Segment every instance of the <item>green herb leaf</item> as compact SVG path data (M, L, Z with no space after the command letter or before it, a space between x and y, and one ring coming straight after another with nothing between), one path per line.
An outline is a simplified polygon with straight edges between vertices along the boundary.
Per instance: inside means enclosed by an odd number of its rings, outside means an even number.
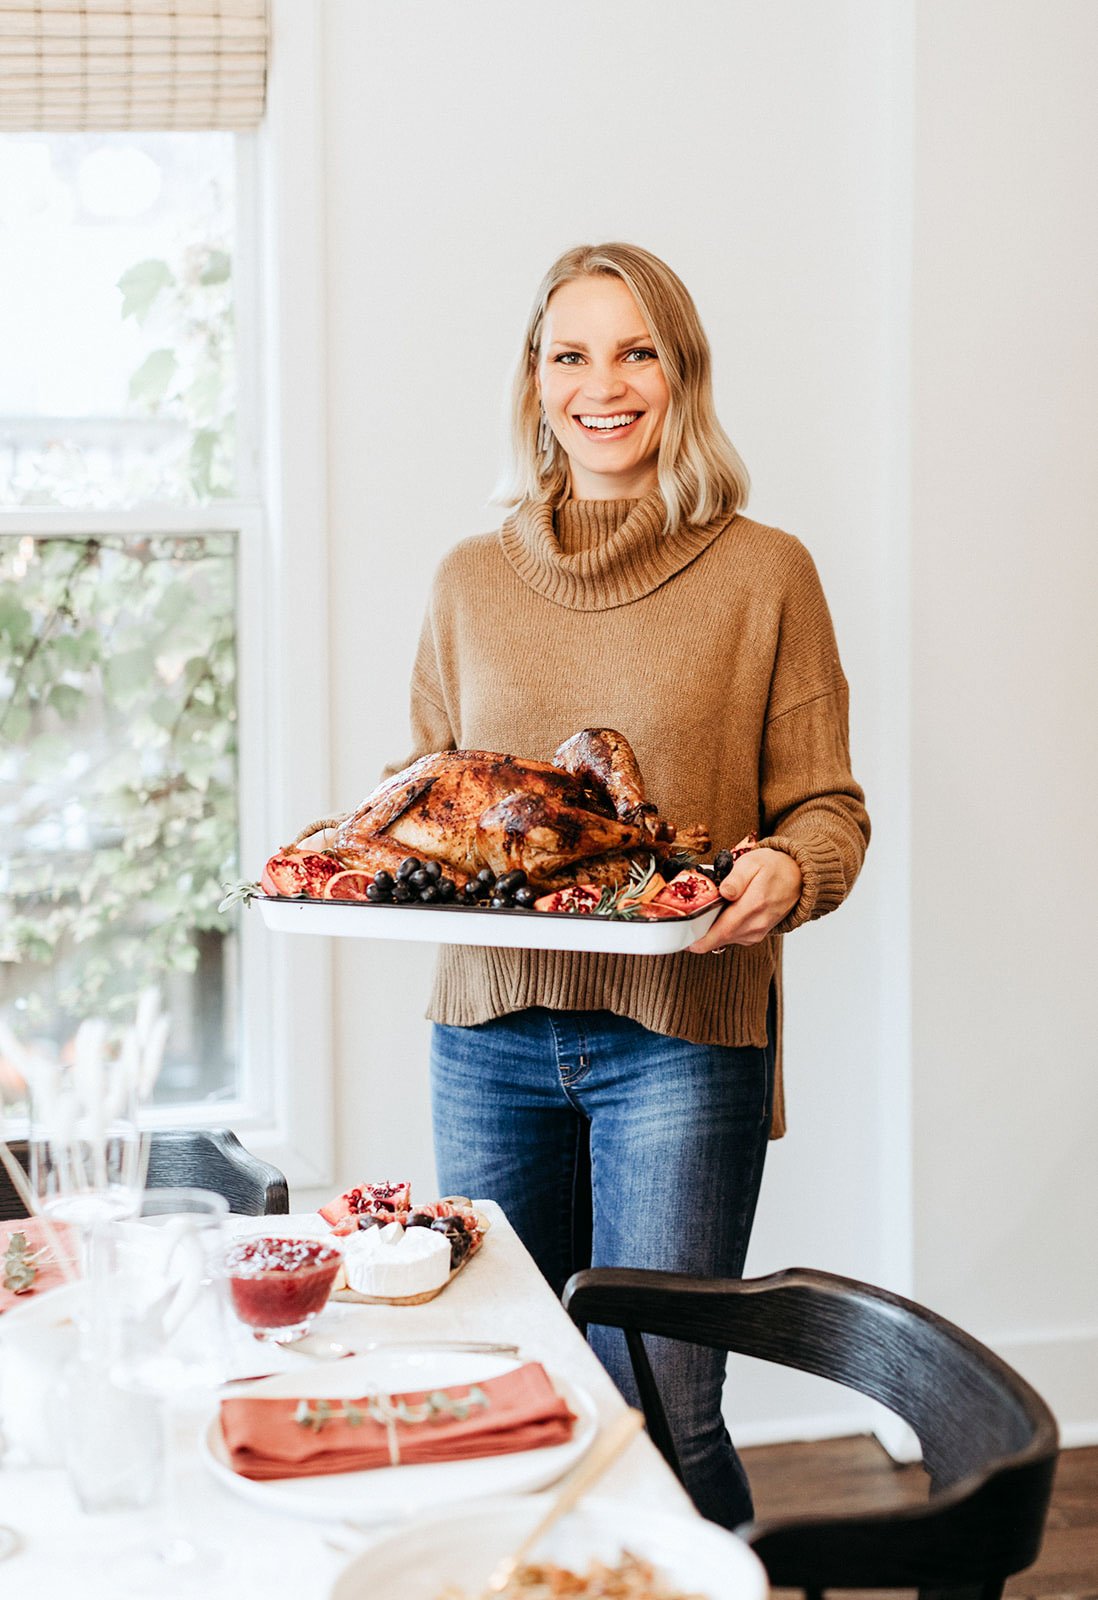
M123 274L115 286L123 293L122 318L134 316L139 323L144 321L153 303L161 290L174 284L176 279L166 261L154 259L149 259L135 265Z

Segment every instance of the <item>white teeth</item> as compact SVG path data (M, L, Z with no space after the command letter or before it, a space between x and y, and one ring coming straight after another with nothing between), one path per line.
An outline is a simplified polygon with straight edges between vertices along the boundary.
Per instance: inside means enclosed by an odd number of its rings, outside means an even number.
M607 430L627 425L636 420L640 413L625 413L609 417L579 415L579 420L584 427L600 430Z

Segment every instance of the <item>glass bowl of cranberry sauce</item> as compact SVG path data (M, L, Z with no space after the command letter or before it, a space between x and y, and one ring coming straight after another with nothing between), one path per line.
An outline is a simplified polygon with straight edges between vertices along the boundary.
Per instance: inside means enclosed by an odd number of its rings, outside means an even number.
M260 1339L287 1340L304 1334L327 1301L342 1258L339 1249L316 1238L260 1237L243 1239L230 1246L223 1259L231 1302L237 1316Z

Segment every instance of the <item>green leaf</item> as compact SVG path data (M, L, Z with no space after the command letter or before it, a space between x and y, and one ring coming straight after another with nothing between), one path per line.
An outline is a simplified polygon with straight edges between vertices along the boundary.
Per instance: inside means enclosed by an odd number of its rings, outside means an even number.
M53 650L56 661L62 670L83 672L99 658L99 639L94 627L89 626L84 632L59 635L53 642Z
M176 280L166 261L154 259L148 259L127 270L117 282L116 287L123 293L122 319L133 316L142 324L161 290L174 284Z
M206 422L216 419L216 406L222 387L220 376L215 370L209 369L199 374L183 393L183 400L189 416L197 421Z
M160 596L156 604L154 614L156 623L166 632L175 627L183 617L198 606L201 597L195 592L192 586L184 581L178 580L169 585Z
M74 721L85 704L86 698L82 690L65 683L57 683L50 690L46 702L55 709L64 721Z
M34 619L32 614L21 602L12 589L0 591L0 634L8 640L15 651L20 652L33 636L35 631Z
M15 704L11 706L3 717L2 726L3 740L12 744L18 744L27 735L31 722L31 710L27 706Z
M51 941L32 933L26 933L19 939L17 960L41 963L50 962L54 955L54 946Z
M169 729L150 716L143 708L139 713L132 715L130 722L130 735L136 748L143 750L154 750L164 747L170 742Z
M204 285L214 285L227 281L231 273L231 258L228 252L222 250L212 249L208 255L206 263L200 275L200 283Z
M186 660L181 678L181 682L184 695L190 695L196 685L206 677L208 672L208 663L204 655L193 655Z
M129 395L132 400L143 402L155 408L164 399L178 364L174 353L169 349L160 349L152 351L130 378Z
M169 731L173 729L179 716L179 709L175 702L166 694L161 693L146 707L146 713L149 719L161 728Z
M116 696L129 696L137 690L158 686L157 673L157 660L153 650L121 650L106 662L102 674L106 678L107 692Z
M193 489L200 498L208 498L211 492L211 482L214 453L217 442L217 433L209 429L201 429L196 432L191 448L189 460L189 478Z

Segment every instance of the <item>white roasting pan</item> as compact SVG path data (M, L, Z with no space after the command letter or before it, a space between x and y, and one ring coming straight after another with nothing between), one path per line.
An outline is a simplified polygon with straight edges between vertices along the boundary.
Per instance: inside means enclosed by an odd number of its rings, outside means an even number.
M479 946L665 956L683 949L705 934L723 906L723 901L681 918L647 922L633 922L591 915L455 905L373 904L366 902L324 902L313 899L255 896L253 900L269 929L279 932L343 937L406 940Z

